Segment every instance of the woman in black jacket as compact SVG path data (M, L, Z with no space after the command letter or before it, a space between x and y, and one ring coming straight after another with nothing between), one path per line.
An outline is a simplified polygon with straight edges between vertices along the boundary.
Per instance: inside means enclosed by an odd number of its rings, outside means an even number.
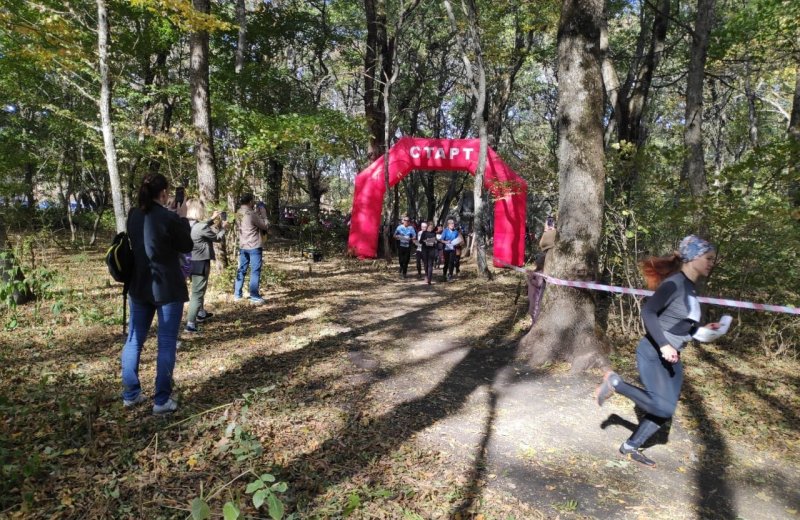
M189 301L185 278L181 270L182 254L189 253L193 247L185 206L180 206L174 211L167 208L169 184L163 174L146 175L139 189L138 207L132 209L128 218L127 229L134 255L134 270L129 290L131 312L129 334L121 354L123 394L124 407L132 407L147 400L142 393L138 374L140 354L150 328L154 315L158 314L158 348L153 413L157 415L171 413L177 409L177 403L171 398L173 369L175 364L177 339L181 321L184 302Z

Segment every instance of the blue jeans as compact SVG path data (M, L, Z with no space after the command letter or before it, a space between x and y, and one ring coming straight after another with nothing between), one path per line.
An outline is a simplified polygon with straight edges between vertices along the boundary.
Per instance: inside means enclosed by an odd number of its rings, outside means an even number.
M259 297L259 292L260 276L262 264L262 248L256 248L254 249L240 249L239 266L236 277L234 293L234 297L241 297L245 276L249 265L251 270L249 288L250 297Z
M163 405L170 397L172 390L172 379L176 358L176 345L184 306L183 302L175 302L158 305L138 301L130 296L130 331L122 352L121 358L123 391L122 396L124 400L132 401L138 397L141 391L140 381L138 376L140 355L155 314L158 314L158 328L157 335L158 345L154 400L155 405Z

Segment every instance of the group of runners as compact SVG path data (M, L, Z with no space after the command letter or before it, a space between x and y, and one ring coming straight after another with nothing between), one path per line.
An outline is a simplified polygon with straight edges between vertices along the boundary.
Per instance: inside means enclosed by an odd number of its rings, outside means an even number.
M434 226L432 221L422 222L417 226L413 224L408 216L403 216L401 222L395 229L394 238L397 242L399 266L399 276L406 280L408 268L413 250L415 250L417 273L418 278L422 278L424 270L425 281L429 285L433 283L433 273L435 268L443 267L442 281L449 282L460 273L460 261L465 241L463 230L456 223L455 218L448 218L445 226Z

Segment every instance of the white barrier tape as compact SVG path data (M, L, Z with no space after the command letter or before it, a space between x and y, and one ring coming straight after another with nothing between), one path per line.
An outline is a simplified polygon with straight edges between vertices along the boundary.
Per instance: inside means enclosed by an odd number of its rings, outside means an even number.
M524 274L530 273L543 278L552 284L557 285L624 294L630 294L640 296L648 296L653 295L654 291L606 285L593 282L574 281L558 279L541 273L506 264L506 266ZM800 315L800 307L773 305L719 298L703 297L698 297L698 300L702 303L731 307Z

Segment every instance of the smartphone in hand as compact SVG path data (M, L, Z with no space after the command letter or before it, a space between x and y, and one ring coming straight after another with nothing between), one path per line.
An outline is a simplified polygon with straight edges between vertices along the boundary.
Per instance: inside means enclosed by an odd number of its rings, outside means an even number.
M552 216L548 216L546 220L546 225L549 227L553 227L554 225L554 217Z
M185 188L182 186L178 186L180 187L176 187L175 194L175 203L178 205L182 205L185 199Z
M227 213L226 211L222 211L220 214L220 218L222 222L226 222L227 220Z

